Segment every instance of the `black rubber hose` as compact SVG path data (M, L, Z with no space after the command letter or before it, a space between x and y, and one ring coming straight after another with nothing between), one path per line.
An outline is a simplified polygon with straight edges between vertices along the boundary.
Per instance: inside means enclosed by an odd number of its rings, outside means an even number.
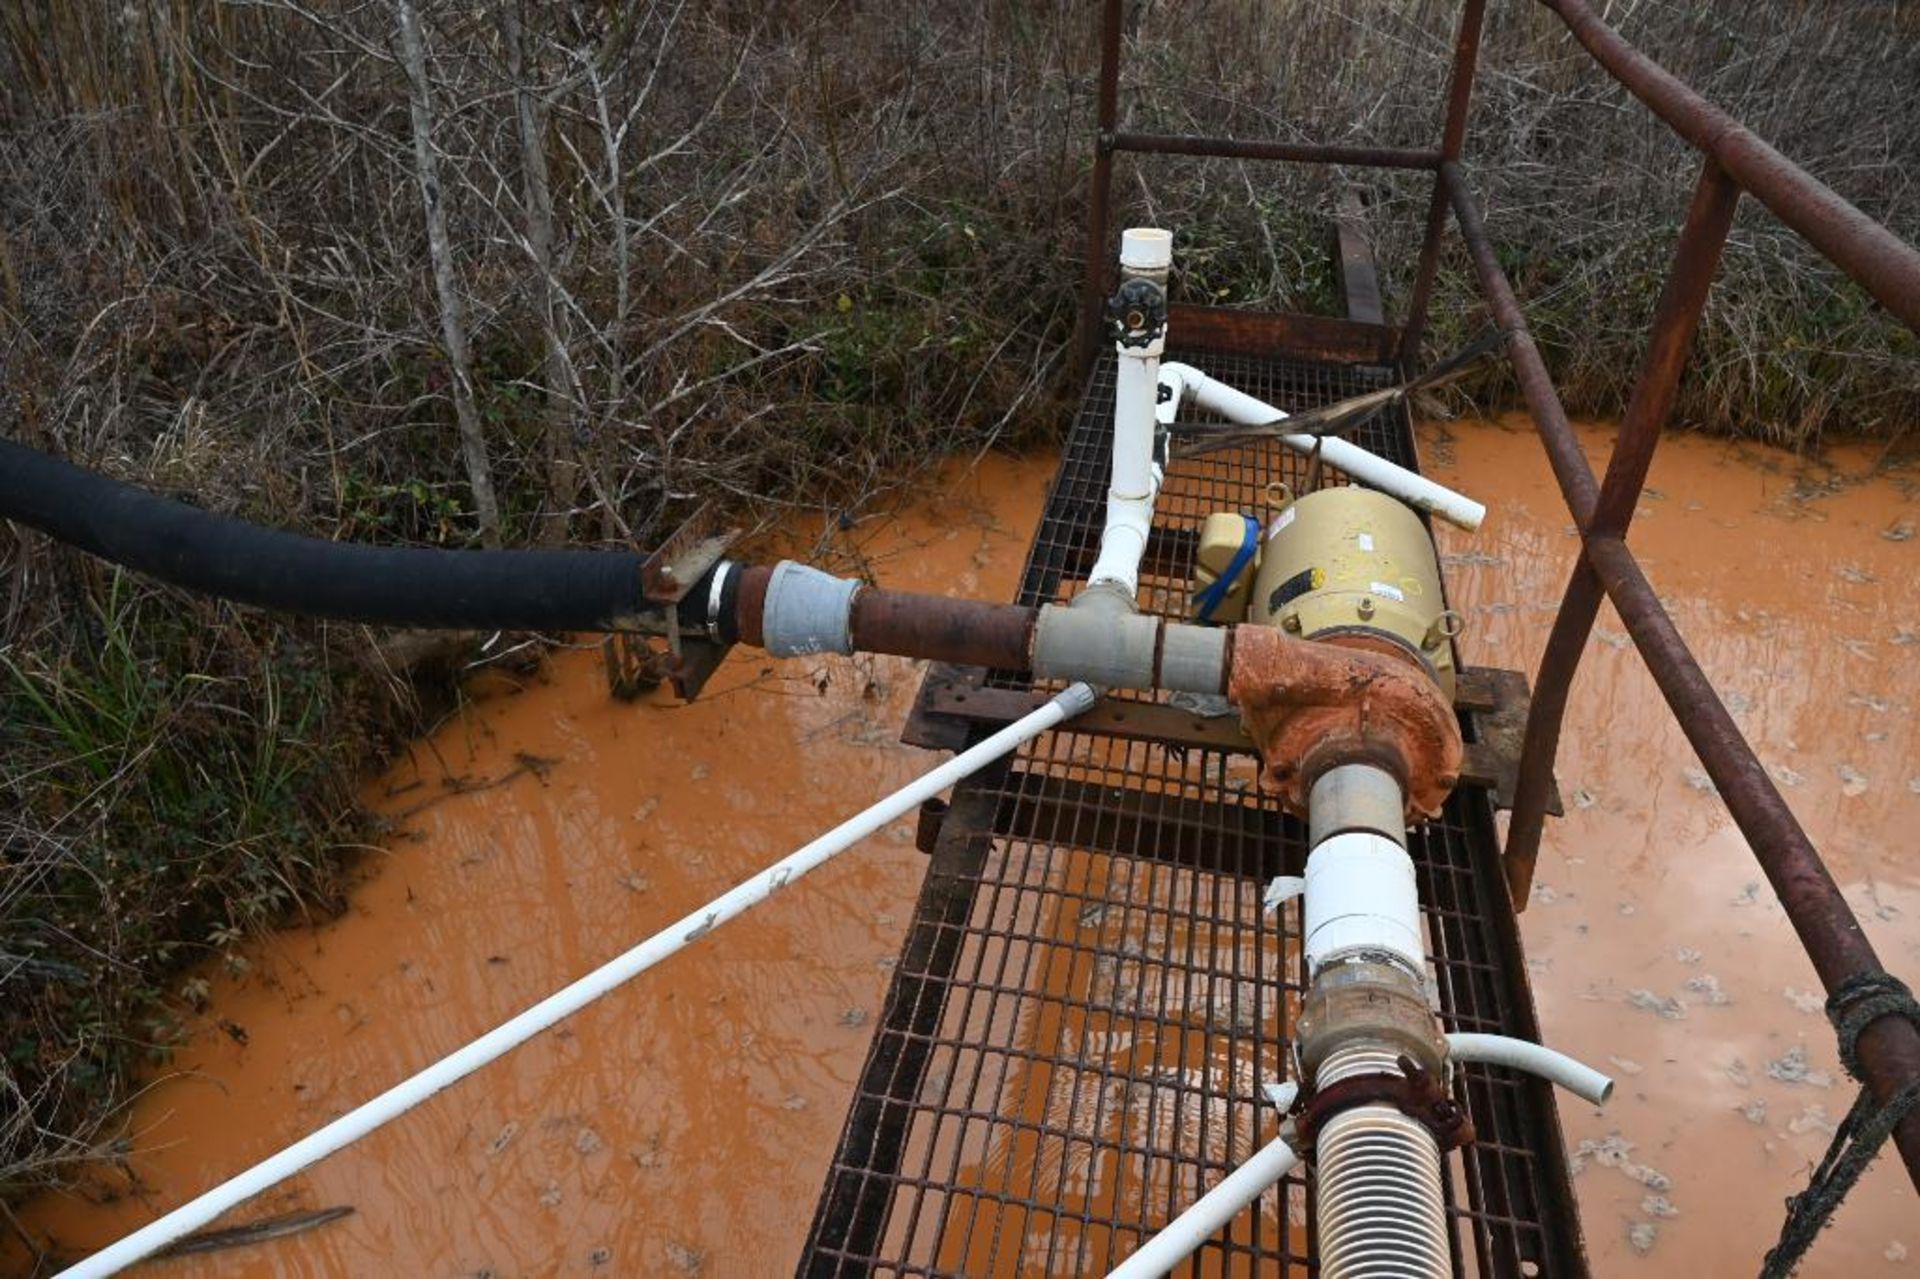
M659 609L643 600L638 553L603 551L499 551L377 547L302 536L212 514L129 486L9 441L0 440L0 517L18 521L89 553L186 589L257 607L315 617L390 626L485 630L506 629L603 631L626 629L639 614Z

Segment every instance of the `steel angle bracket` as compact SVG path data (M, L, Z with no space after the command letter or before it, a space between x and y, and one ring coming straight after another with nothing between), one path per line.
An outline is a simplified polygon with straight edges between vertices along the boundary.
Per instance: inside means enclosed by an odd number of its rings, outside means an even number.
M738 527L723 527L712 505L704 503L640 565L642 598L659 607L647 626L633 632L608 635L603 649L611 691L628 700L669 679L680 698L692 701L732 648L706 629L683 626L679 606L706 577L742 534ZM664 651L650 642L650 637L665 639Z

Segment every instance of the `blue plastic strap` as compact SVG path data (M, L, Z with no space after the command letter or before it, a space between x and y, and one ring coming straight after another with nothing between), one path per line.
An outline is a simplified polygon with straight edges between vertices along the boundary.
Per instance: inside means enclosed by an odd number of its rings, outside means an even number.
M1242 572L1252 560L1259 544L1260 524L1254 517L1243 514L1244 526L1243 541L1226 570L1197 599L1197 621L1209 621L1213 613L1223 601Z

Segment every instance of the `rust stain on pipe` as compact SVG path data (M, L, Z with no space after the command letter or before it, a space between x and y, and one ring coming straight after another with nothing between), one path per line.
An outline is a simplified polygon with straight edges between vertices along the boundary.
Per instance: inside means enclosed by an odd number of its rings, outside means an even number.
M1006 670L1024 670L1027 666L1036 610L1026 607L866 587L854 594L851 615L851 632L855 648L861 652L884 653L950 663Z
M1437 815L1458 778L1463 754L1460 728L1452 706L1431 677L1416 664L1395 652L1354 647L1343 641L1301 640L1266 626L1244 625L1235 628L1229 693L1266 763L1262 781L1282 795L1290 810L1303 814L1312 779L1339 763L1366 762L1391 771L1405 787L1409 820Z
M853 595L849 628L855 650L1006 670L1026 670L1036 612L1033 608L864 586ZM740 642L763 648L765 604L773 569L765 565L743 568L734 616Z
M741 569L741 581L735 606L735 622L739 641L754 647L764 647L764 607L773 569L769 566L754 566Z

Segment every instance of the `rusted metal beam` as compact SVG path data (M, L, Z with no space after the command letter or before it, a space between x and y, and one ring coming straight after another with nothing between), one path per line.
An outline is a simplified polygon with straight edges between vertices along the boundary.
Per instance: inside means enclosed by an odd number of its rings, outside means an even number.
M1398 330L1391 327L1332 317L1176 304L1169 307L1169 332L1181 347L1268 358L1278 356L1345 363L1390 364L1399 345Z
M1615 537L1596 537L1587 542L1586 555L1681 727L1761 866L1828 992L1850 977L1885 970L1827 868L1699 666L1626 544ZM1868 1088L1883 1103L1920 1075L1920 1029L1894 1012L1871 1023L1859 1037L1859 1053ZM1920 1113L1910 1113L1893 1134L1916 1190L1920 1188Z
M1110 141L1117 124L1118 98L1118 68L1121 33L1121 0L1103 0L1100 22L1101 56L1097 100L1097 132L1095 156L1090 180L1088 236L1077 337L1078 373L1083 381L1095 362L1102 334L1101 318L1106 289L1113 150Z
M892 976L881 1016L810 1232L809 1247L798 1272L811 1278L843 1274L838 1257L815 1251L872 1255L882 1234L891 1197L890 1176L897 1172L907 1147L907 1135L961 954L965 929L994 836L994 780L1005 775L1004 761L956 788L951 807L944 816L932 856L933 864L921 885L912 925Z
M1458 783L1490 790L1496 808L1511 808L1519 769L1518 745L1528 703L1525 678L1520 672L1485 668L1464 668L1456 678L1455 709L1472 717L1477 741L1466 744L1458 776ZM901 736L905 743L931 749L960 750L970 741L969 724L988 731L1024 716L1046 700L1044 693L985 687L977 671L938 666L928 672ZM1076 733L1147 742L1177 750L1209 750L1251 756L1259 751L1236 715L1203 717L1167 704L1104 699L1073 721ZM1561 814L1560 799L1548 770L1546 812Z
M1255 753L1254 745L1242 729L1237 715L1202 717L1170 705L1103 698L1072 721L1075 733L1154 743L1177 748L1213 750L1247 754ZM1045 693L947 683L937 685L930 681L923 688L928 713L978 721L997 727L1026 715L1049 698Z
M1492 704L1472 714L1475 740L1466 744L1460 775L1460 783L1480 786L1490 791L1496 809L1514 809L1524 753L1524 732L1530 720L1531 697L1525 676L1519 671L1469 667L1468 672L1493 685ZM1545 811L1555 816L1564 815L1561 800L1551 767L1545 769ZM1460 689L1456 686L1455 707L1463 709Z
M1350 188L1343 192L1333 228L1333 244L1336 279L1342 307L1348 321L1384 327L1385 318L1376 259L1364 226L1365 208L1358 191Z
M1463 150L1484 20L1485 0L1468 0L1462 10L1450 75L1441 149L1442 161L1458 161ZM1400 364L1409 371L1418 364L1419 351L1445 230L1448 201L1443 180L1436 174L1422 249L1418 262L1399 357Z
M1433 171L1442 159L1439 152L1428 150L1403 148L1236 139L1204 136L1114 132L1107 140L1112 150L1139 153L1348 165L1366 167Z
M1712 158L1705 160L1679 237L1623 423L1592 513L1585 522L1589 535L1623 536L1635 510L1661 433L1665 428L1741 193ZM1576 565L1542 656L1525 733L1503 865L1516 911L1526 907L1544 825L1552 771L1571 685L1597 616L1602 591L1583 557Z
M1920 252L1816 179L1633 46L1599 18L1582 0L1543 0L1603 68L1693 146L1712 158L1734 180L1915 331L1920 333Z

